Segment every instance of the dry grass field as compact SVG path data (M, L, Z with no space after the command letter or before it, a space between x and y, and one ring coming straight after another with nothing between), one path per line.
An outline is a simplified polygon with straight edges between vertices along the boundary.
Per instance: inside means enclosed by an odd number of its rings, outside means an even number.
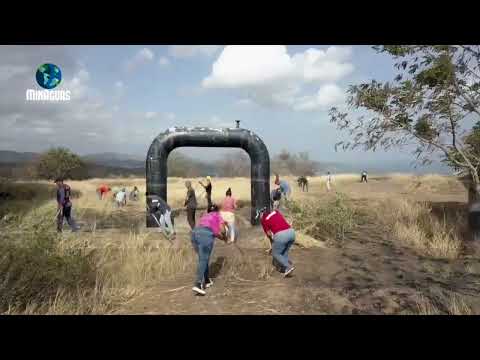
M228 186L241 205L237 218L240 228L238 247L217 242L211 261L215 284L204 298L195 297L191 291L196 262L189 238L189 229L183 212L179 211L175 221L180 248L174 248L157 230L145 228L145 198L118 209L110 199L98 200L95 190L100 184L145 190L145 179L94 179L87 181L67 181L74 191L79 192L73 200L74 215L82 230L72 234L65 223L65 232L58 236L55 231L55 205L53 187L47 182L2 184L16 197L0 204L0 313L88 314L370 314L479 314L480 256L476 245L470 240L465 222L466 191L454 177L434 175L417 176L401 174L371 175L368 183L360 183L360 175L336 175L331 192L327 192L324 177L309 178L309 192L301 192L292 176L286 178L293 190L293 200L281 206L297 232L297 244L290 255L297 268L292 278L284 279L274 270L270 256L265 254L266 242L260 228L249 225L250 180L246 178L213 178L213 202L221 201ZM184 178L168 178L168 201L173 208L181 209L185 193ZM193 182L201 206L207 204L197 178Z

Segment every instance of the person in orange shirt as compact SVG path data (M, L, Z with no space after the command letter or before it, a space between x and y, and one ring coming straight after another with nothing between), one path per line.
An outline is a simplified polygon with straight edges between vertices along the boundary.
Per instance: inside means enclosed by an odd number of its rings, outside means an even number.
M99 197L100 200L104 199L107 195L110 190L111 190L107 185L103 184L97 189L97 193Z

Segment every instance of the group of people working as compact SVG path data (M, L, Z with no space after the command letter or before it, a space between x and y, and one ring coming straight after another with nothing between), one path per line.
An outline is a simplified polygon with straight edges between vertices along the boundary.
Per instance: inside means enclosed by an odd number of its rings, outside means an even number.
M219 239L230 244L236 241L235 211L238 207L236 199L232 195L232 189L228 188L220 205L214 204L211 199L212 189L211 177L207 177L206 184L199 182L205 190L207 202L207 212L202 215L197 223L195 218L197 207L197 201L195 192L190 181L185 182L187 193L184 204L187 212L187 220L192 230L191 237L192 245L198 256L198 263L195 283L192 290L199 295L206 295L206 289L212 286L213 282L209 275L209 262L215 239ZM295 233L278 208L270 210L263 208L257 212L257 219L259 219L263 229L270 242L268 253L272 254L274 260L285 277L291 274L295 268L289 258L288 253L295 240ZM171 208L165 201L157 196L153 196L151 202L149 212L155 219L161 231L169 238L175 238L176 233ZM58 211L57 216L57 229L61 233L64 217L74 232L79 229L71 215L72 204L70 198L71 188L61 180L56 178ZM291 193L287 183L279 180L277 176L275 185L287 196ZM126 191L123 187L114 194L117 204L126 202ZM116 190L103 185L97 191L101 200L105 197L108 192ZM138 193L138 188L135 187L132 193Z
M112 198L115 203L117 207L121 207L126 206L127 202L127 191L125 187L115 187L111 188L103 183L96 191L99 199L101 200L106 199L109 193L112 192ZM130 201L139 201L139 191L136 185L129 194Z
M235 212L238 207L236 200L233 196L231 187L226 190L225 197L219 205L212 203L211 197L212 191L211 177L207 177L206 183L199 182L205 190L207 202L207 211L202 215L197 223L195 217L198 204L195 192L190 181L185 182L187 193L184 203L187 213L187 220L192 230L191 237L192 245L198 256L198 262L195 283L192 289L197 295L205 295L207 289L212 286L213 282L209 275L209 263L211 254L213 250L215 239L221 240L228 244L234 243L237 239L237 235L235 223ZM295 241L295 233L277 207L270 210L263 208L257 212L257 219L259 219L263 229L270 242L270 247L268 251L273 257L278 269L287 278L295 269L288 256L289 250ZM287 197L292 193L287 181L281 181L277 175L275 181L275 191Z

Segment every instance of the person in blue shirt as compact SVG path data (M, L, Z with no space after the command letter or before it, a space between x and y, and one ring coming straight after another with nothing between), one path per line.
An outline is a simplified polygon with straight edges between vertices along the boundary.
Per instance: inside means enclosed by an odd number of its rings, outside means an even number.
M63 183L63 178L58 178L54 181L57 186L57 231L62 233L64 217L74 233L78 228L76 223L71 214L72 207L72 203L70 199L71 193L71 189L68 185Z

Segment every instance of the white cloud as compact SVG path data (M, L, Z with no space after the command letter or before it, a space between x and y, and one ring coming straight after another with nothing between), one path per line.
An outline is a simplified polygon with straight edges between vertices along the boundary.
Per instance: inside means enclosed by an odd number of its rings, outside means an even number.
M170 61L167 57L163 56L159 59L158 63L160 66L165 67L169 65L170 65Z
M169 54L174 57L180 58L184 58L193 57L199 55L210 56L214 55L221 46L217 45L171 45L168 50Z
M334 84L327 84L321 86L317 94L315 95L299 98L294 107L295 110L304 111L322 109L324 110L329 108L329 107L342 102L345 100L345 92L341 88Z
M158 114L155 112L146 112L145 114L145 118L147 119L151 119L157 116Z
M140 50L139 50L133 57L125 62L124 66L124 70L128 72L131 72L140 66L149 62L153 60L155 56L153 52L153 51L148 48L144 48Z
M211 74L202 80L202 87L207 88L229 89L236 92L242 97L242 101L250 100L265 106L280 107L287 107L298 111L320 109L343 99L340 95L341 89L334 83L354 71L353 65L348 62L352 52L350 47L338 47L332 46L324 50L312 48L292 56L288 54L287 47L282 45L235 45L225 47L213 65ZM320 85L324 83L317 94L304 94L303 89L306 84Z
M351 48L347 47L340 47L330 46L326 51L312 48L308 49L304 53L296 54L292 57L292 60L299 74L304 80L309 82L320 81L336 81L353 72L354 68L352 64L346 62L352 53Z
M166 114L166 116L167 120L171 121L175 119L176 117L177 116L173 113L170 112Z

